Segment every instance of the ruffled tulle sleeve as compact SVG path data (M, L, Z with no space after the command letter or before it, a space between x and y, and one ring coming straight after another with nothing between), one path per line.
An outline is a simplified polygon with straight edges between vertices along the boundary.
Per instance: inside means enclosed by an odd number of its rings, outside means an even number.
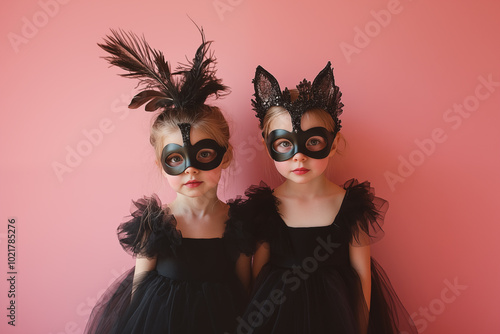
M117 230L120 243L125 250L135 255L139 255L148 257L152 257L169 250L175 253L175 249L181 242L181 234L176 228L175 219L168 208L164 209L158 197L154 195L151 197L145 197L133 202L135 209L131 215L131 219L119 225Z
M344 185L346 192L345 198L341 208L342 212L341 218L339 223L354 246L362 246L376 242L384 236L384 232L382 228L386 212L388 208L388 202L381 198L375 196L374 190L367 181L359 183L355 178L346 182Z
M260 242L270 241L278 232L279 226L279 215L276 209L278 204L277 199L273 194L273 190L262 182L258 186L254 185L249 187L245 192L246 199L237 199L233 201L232 216L242 224L245 231L253 240L253 245Z
M226 223L226 228L224 234L225 243L228 249L228 253L234 262L237 260L240 254L244 254L250 257L255 251L255 244L253 234L250 226L246 220L245 221L240 213L242 198L238 198L233 200L228 201L229 207L229 219Z

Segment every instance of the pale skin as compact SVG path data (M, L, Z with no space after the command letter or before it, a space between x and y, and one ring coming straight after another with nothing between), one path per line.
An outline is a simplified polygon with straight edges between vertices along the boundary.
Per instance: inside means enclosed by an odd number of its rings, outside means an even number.
M329 156L323 159L313 159L301 153L297 153L290 160L279 162L273 161L279 173L285 178L285 182L276 188L273 193L278 199L280 203L278 210L287 226L294 227L305 227L326 226L331 224L338 213L345 195L345 190L327 179L325 174L330 158L336 154L339 138L338 134L332 146ZM349 249L350 263L359 276L368 311L370 306L371 284L370 249L366 235L361 234L358 242L354 240L350 243ZM270 260L270 246L265 242L258 245L254 256L252 272L253 278L257 277L262 268ZM271 121L269 132L277 129L292 131L291 117L286 112ZM301 121L301 127L304 131L314 127L324 127L323 122L313 114L305 113ZM305 168L309 170L306 174L299 174L292 172L297 168Z
M225 224L228 219L228 212L229 206L217 198L217 189L222 170L229 166L229 162L224 158L220 166L214 169L207 171L200 170L190 166L182 173L178 175L169 175L162 171L170 186L177 194L175 200L168 205L177 222L176 228L181 231L183 237L199 239L222 238L225 228ZM251 280L251 257L241 254L236 263L236 273L246 290L249 291ZM155 269L157 259L137 255L134 276L134 287L144 273ZM163 145L174 143L183 146L181 131L178 128L171 131L166 131L163 137ZM210 138L207 134L193 126L190 135L192 145L203 139ZM187 182L194 180L201 182L197 187L189 186Z

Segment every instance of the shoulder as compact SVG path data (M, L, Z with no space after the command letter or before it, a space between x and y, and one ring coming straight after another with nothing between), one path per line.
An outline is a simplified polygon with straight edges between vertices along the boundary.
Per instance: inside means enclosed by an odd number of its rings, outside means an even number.
M268 214L276 210L278 202L277 198L273 194L273 190L263 182L258 185L251 185L245 192L245 197L240 196L235 199L228 202L230 206L229 212L230 216L239 218L246 217L254 217L263 214Z
M382 227L387 209L389 205L387 201L379 197L375 196L375 190L368 181L360 183L355 179L351 179L344 184L344 188L346 192L343 204L341 209L342 213L341 216L344 221L344 226L349 227L351 236L357 239L360 231L366 233L370 238L372 243L382 238L384 234Z
M279 215L277 210L278 200L274 195L272 189L262 182L258 185L251 185L245 192L245 197L239 197L229 202L230 206L229 214L232 220L239 222L246 233L256 242L264 240L275 233L279 223Z
M131 217L136 218L142 219L147 219L151 221L157 221L164 216L164 208L161 201L157 195L153 194L151 197L145 196L136 200L132 200Z
M170 209L166 206L163 206L158 196L153 195L150 197L144 197L134 201L130 219L119 225L118 229L118 237L123 248L128 251L134 254L152 257L156 255L160 252L161 244L165 242L171 246L180 244L181 236L180 232L176 228L176 224L174 216L170 213Z
M247 197L249 201L276 201L275 197L273 193L274 192L266 183L262 182L261 181L259 185L253 185L248 188L245 192L245 196Z
M356 207L359 209L369 210L373 209L378 210L383 209L387 210L388 206L388 202L380 197L375 196L375 191L368 180L361 183L356 179L351 179L346 182L343 187L346 191L345 199L346 205Z

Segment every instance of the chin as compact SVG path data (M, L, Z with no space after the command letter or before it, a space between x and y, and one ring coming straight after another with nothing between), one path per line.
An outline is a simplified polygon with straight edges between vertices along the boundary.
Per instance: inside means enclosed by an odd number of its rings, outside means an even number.
M295 183L300 184L305 184L311 181L311 178L305 178L303 177L301 178L292 177L287 179Z

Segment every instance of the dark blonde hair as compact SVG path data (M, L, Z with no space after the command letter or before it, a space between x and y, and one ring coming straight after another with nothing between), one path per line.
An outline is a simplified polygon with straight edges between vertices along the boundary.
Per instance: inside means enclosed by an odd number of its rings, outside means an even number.
M270 126L273 120L280 116L284 114L289 114L287 110L280 106L272 106L267 112L264 118L262 125L262 130L266 140L269 133ZM327 130L332 132L335 131L335 123L332 117L325 111L321 109L312 109L306 111L303 116L306 115L313 115L319 118L322 122L324 126ZM291 89L290 92L292 102L296 100L299 94L298 89Z
M230 132L228 123L218 107L204 105L196 112L178 112L174 110L160 113L154 121L150 131L150 143L154 148L157 161L160 162L163 148L163 137L167 132L171 132L179 129L178 123L187 123L191 124L192 129L197 129L206 133L209 137L217 142L221 146L226 148L226 151L223 162L230 163L233 157L233 148L229 141L230 137Z
M267 139L267 135L269 134L270 130L271 123L277 118L283 115L289 115L288 111L284 108L280 106L274 106L269 109L264 118L263 123L262 129L265 139ZM314 115L322 121L324 127L329 131L333 132L335 129L335 125L334 121L330 115L325 111L321 109L312 109L307 111L306 111L302 117L306 116Z

